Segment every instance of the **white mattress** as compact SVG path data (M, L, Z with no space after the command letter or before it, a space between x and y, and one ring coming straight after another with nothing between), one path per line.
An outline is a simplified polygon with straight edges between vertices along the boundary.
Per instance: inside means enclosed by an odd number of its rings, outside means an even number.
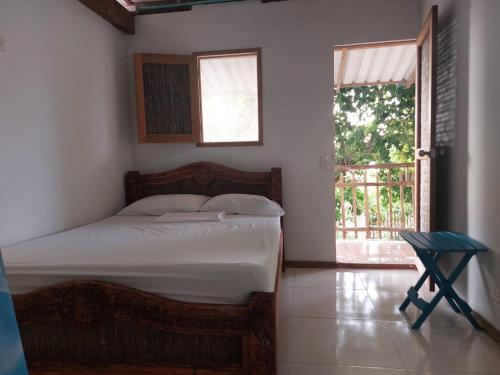
M18 244L2 249L8 281L12 294L24 293L61 282L77 280L96 280L113 282L174 299L195 302L240 304L248 301L251 292L256 291L272 292L274 287L279 248L280 230L280 218L237 215L227 215L223 222L166 224L154 222L154 216L116 216L82 227Z

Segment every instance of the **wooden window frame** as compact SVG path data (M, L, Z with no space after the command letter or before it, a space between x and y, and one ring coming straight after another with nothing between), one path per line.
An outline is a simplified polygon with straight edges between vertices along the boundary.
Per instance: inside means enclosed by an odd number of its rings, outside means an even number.
M200 105L199 101L200 97L198 92L196 59L191 55L158 54L142 53L134 53L135 77L137 107L138 137L138 143L195 143L200 141L199 135L201 134L199 120L201 117L199 113ZM143 63L159 63L170 64L175 63L189 65L190 92L191 100L191 133L183 134L170 133L160 134L148 134L147 129L145 109L144 84L143 77Z
M199 115L199 138L200 140L197 144L198 147L224 147L247 146L263 146L263 111L262 88L262 67L261 48L249 48L247 49L241 49L214 51L198 52L193 54L196 62L197 81L198 103L199 107L198 111ZM203 123L201 89L200 60L206 58L226 57L235 56L245 56L248 55L257 56L257 79L258 101L258 141L246 141L212 142L203 142Z

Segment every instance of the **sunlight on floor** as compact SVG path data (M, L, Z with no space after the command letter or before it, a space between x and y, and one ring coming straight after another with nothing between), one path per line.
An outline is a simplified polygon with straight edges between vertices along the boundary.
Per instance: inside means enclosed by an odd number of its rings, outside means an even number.
M414 265L417 259L411 246L404 241L388 240L337 240L336 247L337 262L342 263L380 264L397 264Z

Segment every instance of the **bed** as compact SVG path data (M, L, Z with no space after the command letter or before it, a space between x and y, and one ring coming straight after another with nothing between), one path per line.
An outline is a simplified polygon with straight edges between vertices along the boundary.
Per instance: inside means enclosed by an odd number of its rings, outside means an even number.
M22 243L3 250L23 343L31 374L276 374L276 300L283 253L283 241L280 218L230 214L223 222L170 225L160 225L148 217L113 217L60 234ZM239 193L263 195L282 205L281 170L275 167L268 172L246 172L211 163L199 162L161 173L147 174L131 171L125 175L126 204L130 204L144 197L161 194L200 194L212 196L227 193ZM157 251L159 243L170 244L162 254ZM107 249L105 257L100 253L99 245Z

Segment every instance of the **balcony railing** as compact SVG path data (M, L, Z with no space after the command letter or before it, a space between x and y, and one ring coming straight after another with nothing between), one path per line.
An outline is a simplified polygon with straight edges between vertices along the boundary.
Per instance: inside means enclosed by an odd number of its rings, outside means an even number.
M379 239L391 239L398 238L400 230L414 230L415 226L414 217L414 163L401 163L397 164L357 165L336 165L335 193L336 205L336 224L337 238L348 239L352 238Z

